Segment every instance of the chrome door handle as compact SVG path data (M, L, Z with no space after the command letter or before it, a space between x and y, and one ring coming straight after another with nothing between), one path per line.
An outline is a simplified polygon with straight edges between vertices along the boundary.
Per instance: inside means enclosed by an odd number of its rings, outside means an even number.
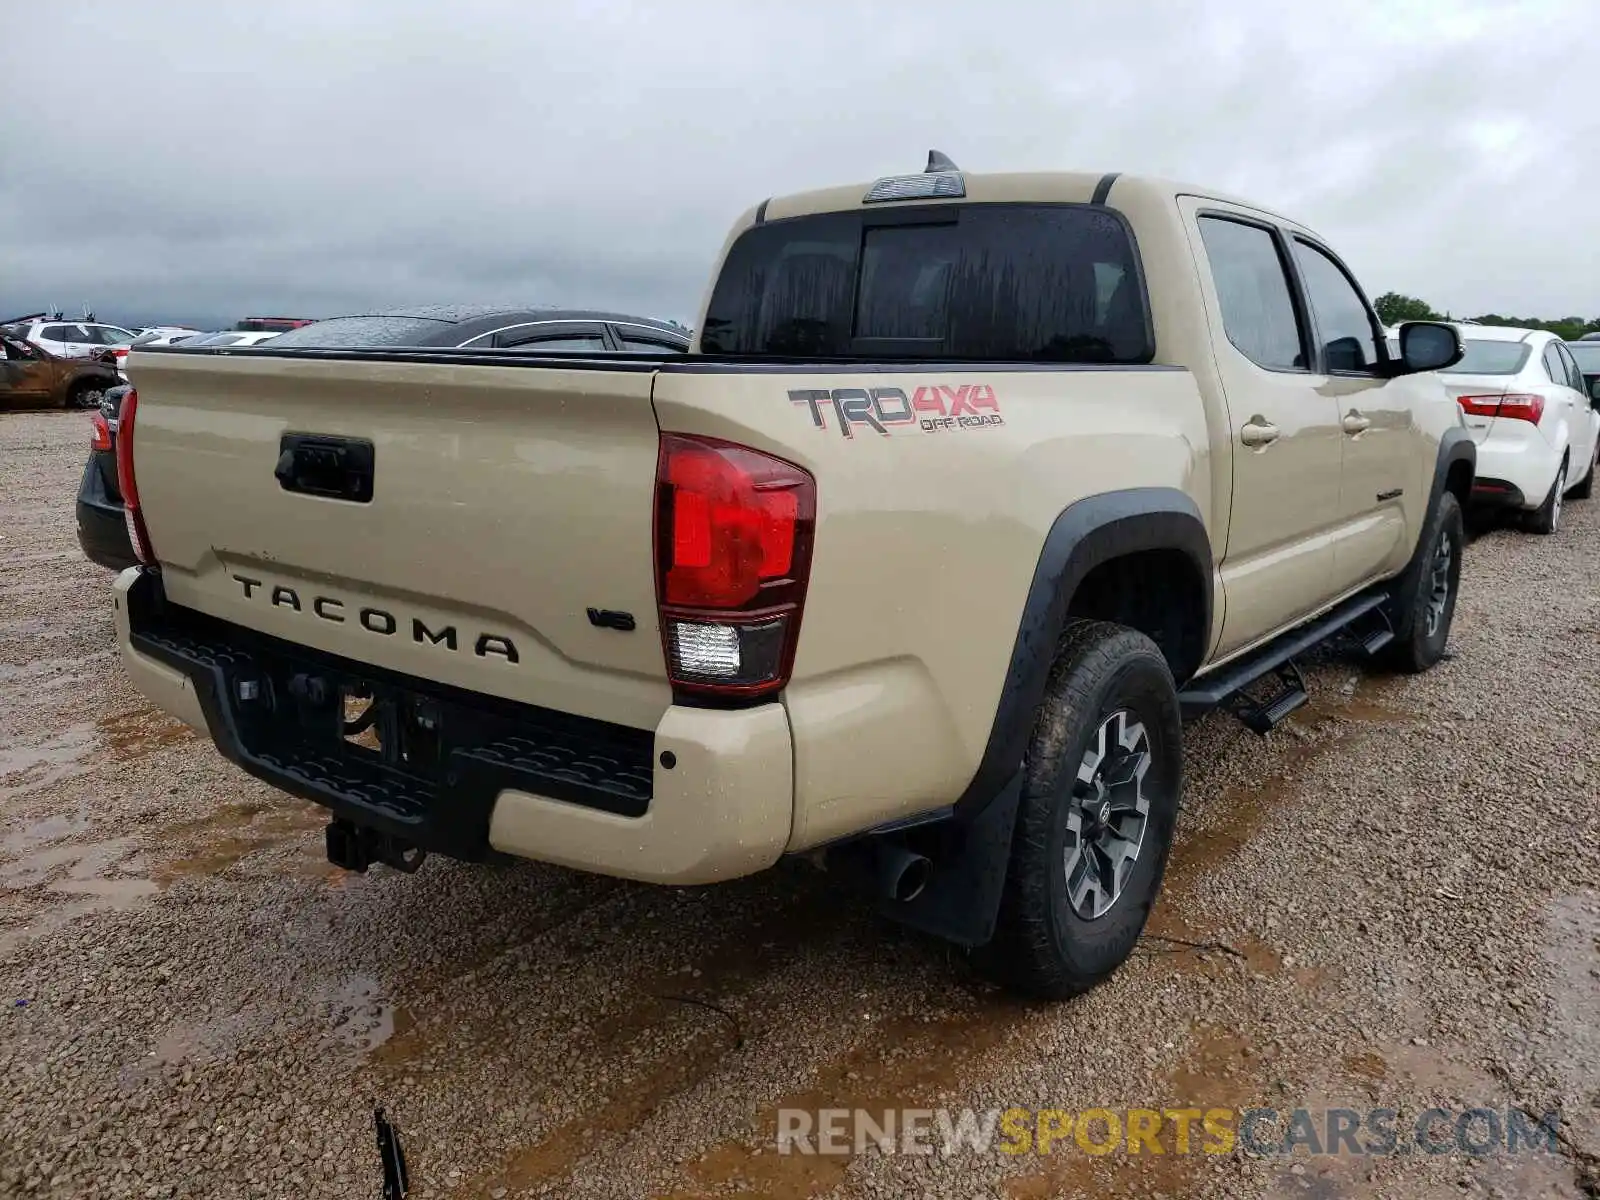
M1358 435L1370 428L1371 420L1362 415L1357 410L1353 409L1343 418L1342 427L1346 433L1352 435Z
M1265 422L1261 417L1254 417L1241 428L1241 440L1244 445L1255 448L1263 447L1276 441L1281 436L1278 426Z

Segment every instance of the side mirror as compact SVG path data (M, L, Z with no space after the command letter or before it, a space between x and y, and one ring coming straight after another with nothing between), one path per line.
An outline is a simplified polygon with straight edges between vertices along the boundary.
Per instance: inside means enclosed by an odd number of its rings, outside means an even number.
M1460 361L1465 351L1460 335L1453 326L1444 322L1405 322L1399 328L1399 340L1400 362L1394 365L1394 374L1401 375L1440 370Z
M1589 395L1594 408L1600 409L1600 375L1596 375L1587 377Z

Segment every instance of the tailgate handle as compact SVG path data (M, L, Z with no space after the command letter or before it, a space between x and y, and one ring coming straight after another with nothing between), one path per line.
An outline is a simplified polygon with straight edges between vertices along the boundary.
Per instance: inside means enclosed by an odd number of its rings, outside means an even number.
M374 480L374 446L370 440L318 435L283 434L274 474L283 490L359 503L368 503L372 499Z

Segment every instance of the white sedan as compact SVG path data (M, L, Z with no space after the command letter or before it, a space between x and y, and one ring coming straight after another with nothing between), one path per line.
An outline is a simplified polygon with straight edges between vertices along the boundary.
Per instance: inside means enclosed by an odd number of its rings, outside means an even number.
M1567 346L1553 332L1466 324L1459 327L1466 349L1462 360L1439 374L1461 409L1479 451L1472 500L1522 510L1532 531L1549 534L1559 527L1563 497L1586 498L1591 494L1600 442L1600 412L1592 405L1582 373Z

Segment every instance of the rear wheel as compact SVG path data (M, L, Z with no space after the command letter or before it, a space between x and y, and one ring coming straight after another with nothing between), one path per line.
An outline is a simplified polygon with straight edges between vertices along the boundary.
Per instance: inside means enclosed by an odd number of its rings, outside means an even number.
M1085 621L1071 623L1062 637L1025 761L1025 778L996 935L977 955L982 968L1004 985L1041 999L1061 999L1083 992L1111 974L1132 952L1158 893L1176 823L1182 771L1180 711L1172 675L1158 647L1144 634L1110 623Z
M1550 491L1541 506L1528 516L1527 528L1536 534L1548 535L1556 533L1559 529L1563 497L1567 485L1568 461L1564 458L1561 463Z
M1457 598L1465 534L1463 515L1457 496L1444 491L1418 544L1418 581L1407 611L1395 614L1395 637L1385 652L1385 662L1394 669L1407 673L1419 673L1433 667L1444 655Z

